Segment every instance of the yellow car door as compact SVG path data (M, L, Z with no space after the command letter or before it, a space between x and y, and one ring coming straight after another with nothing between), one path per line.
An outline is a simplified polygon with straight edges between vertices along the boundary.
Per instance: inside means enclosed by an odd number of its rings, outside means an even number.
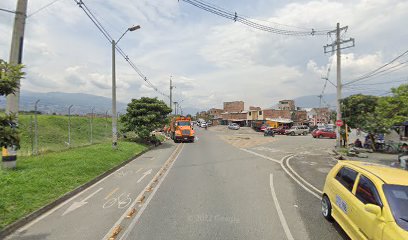
M355 199L351 203L353 206L354 212L350 216L353 222L357 227L359 232L366 238L372 240L382 240L382 235L383 229L385 225L385 220L381 209L383 205L383 201L380 196L376 186L369 178L362 174L361 174L358 179L357 185L355 189Z
M333 214L337 217L336 219L337 221L347 233L351 237L355 236L359 236L356 226L353 223L351 217L354 211L353 207L352 202L355 197L352 192L353 191L358 172L348 167L343 166L336 175L335 179L332 180L333 194L331 201L333 206Z

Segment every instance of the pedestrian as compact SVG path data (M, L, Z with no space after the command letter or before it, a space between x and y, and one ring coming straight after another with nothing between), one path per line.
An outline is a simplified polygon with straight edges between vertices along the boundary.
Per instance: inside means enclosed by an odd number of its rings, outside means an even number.
M362 148L363 146L362 147L362 142L357 138L355 142L354 141L354 146L357 148Z

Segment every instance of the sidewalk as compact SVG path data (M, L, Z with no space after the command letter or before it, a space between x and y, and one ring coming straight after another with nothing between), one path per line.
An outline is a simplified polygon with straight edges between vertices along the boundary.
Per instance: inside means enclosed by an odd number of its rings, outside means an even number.
M389 166L393 163L397 162L398 160L398 154L389 154L379 153L373 152L375 153L363 153L368 156L368 158L352 157L346 156L346 158L352 160L369 162L381 164Z

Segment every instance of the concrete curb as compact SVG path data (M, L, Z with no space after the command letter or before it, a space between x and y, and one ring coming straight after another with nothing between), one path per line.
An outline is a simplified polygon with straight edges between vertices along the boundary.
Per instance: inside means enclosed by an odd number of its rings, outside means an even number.
M103 173L92 180L63 195L63 196L33 212L21 218L15 222L10 224L0 231L0 239L3 239L20 228L48 211L84 190L91 186L103 178L134 160L155 147L156 146L149 146L147 149L139 153L125 161Z

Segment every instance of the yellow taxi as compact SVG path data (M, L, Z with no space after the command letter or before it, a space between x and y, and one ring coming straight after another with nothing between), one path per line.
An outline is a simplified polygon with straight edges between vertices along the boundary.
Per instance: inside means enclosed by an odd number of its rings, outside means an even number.
M351 161L341 161L328 173L323 191L322 200L322 213L325 218L329 220L334 219L352 239L395 240L408 240L408 171L371 163Z

